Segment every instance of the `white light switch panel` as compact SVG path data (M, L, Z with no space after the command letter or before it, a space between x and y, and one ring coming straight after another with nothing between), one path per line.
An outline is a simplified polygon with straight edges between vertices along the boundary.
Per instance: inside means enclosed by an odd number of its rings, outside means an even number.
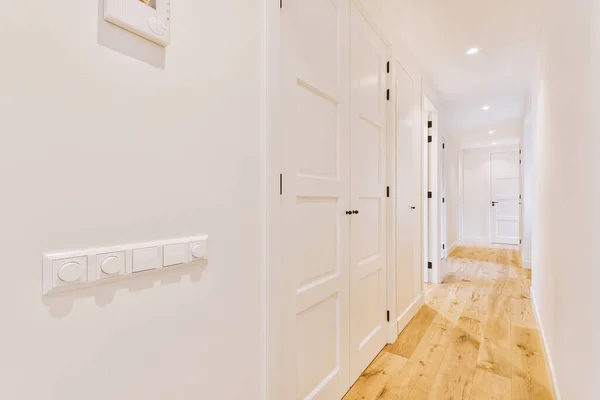
M42 271L43 281L43 295L86 287L94 284L112 281L125 278L131 275L153 270L158 270L168 266L182 265L188 262L207 258L207 236L197 236L185 238L141 243L118 246L107 248L98 248L60 253L44 254L43 259Z

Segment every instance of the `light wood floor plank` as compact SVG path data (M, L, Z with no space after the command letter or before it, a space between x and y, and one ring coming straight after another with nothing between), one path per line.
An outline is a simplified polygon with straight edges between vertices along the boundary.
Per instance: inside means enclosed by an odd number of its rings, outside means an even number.
M423 306L417 313L400 335L394 344L386 346L385 350L406 358L410 358L430 326L437 313L438 312L427 306Z
M374 400L380 398L385 391L389 389L390 382L394 379L398 379L402 370L406 363L407 359L397 355L388 352L382 351L361 376L356 383L350 390L345 397L346 400Z
M346 400L481 400L487 399L504 400L553 399L540 335L537 329L529 292L532 272L523 269L518 251L499 248L461 247L454 250L447 261L448 277L442 285L427 284L424 295L425 303L393 344L386 346L344 398Z
M470 397L473 400L482 400L486 399L495 400L511 400L511 379L503 377L481 369L477 369L475 375Z

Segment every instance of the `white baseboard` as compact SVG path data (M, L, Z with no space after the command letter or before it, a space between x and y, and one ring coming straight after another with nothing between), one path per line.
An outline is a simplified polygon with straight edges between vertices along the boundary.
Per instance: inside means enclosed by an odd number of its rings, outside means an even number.
M544 349L544 356L546 363L546 365L549 370L551 381L553 394L554 394L557 400L561 400L560 391L559 393L555 370L552 360L550 352L544 331L543 326L540 319L538 309L535 298L532 288L530 288L530 294L533 306L533 310L535 315L537 325L540 332L543 345Z
M423 295L419 293L419 295L406 309L397 319L395 323L396 327L396 332L400 332L407 326L410 321L416 314L423 304Z

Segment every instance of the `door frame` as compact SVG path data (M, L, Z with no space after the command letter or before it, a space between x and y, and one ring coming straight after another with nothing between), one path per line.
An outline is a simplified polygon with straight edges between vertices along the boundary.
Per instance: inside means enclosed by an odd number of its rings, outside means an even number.
M426 94L423 95L422 116L423 138L423 194L422 198L423 220L423 280L427 283L440 284L440 274L439 269L442 256L440 243L441 239L441 232L440 217L441 211L440 180L440 143L439 114L437 109ZM433 128L427 128L430 120L433 124ZM428 198L428 191L432 191L432 199ZM432 263L432 268L428 269L428 262ZM428 136L432 137L432 141L428 143Z
M264 369L261 374L262 382L263 398L267 400L279 400L284 389L283 370L285 349L283 345L284 326L287 294L282 290L289 285L280 283L293 279L280 267L282 263L282 235L281 174L283 164L281 159L282 145L282 102L285 98L281 90L281 82L283 70L282 58L281 19L279 2L263 0L262 7L264 22L264 28L262 32L262 46L261 63L263 75L261 80L262 90L262 105L260 146L261 150L261 194L261 236L263 244L261 248L261 259L263 263L261 281L263 285L261 292L262 316L263 324ZM389 41L375 23L358 0L348 0L352 6L356 6L386 46L388 59L392 60L392 49ZM386 109L386 137L394 133L393 126L389 121L394 102L389 100ZM388 258L386 262L386 273L393 261ZM386 290L389 290L390 278L387 274ZM391 74L387 74L388 88L391 83ZM389 292L385 298L389 302ZM385 178L390 182L390 176ZM387 321L388 329L391 323Z

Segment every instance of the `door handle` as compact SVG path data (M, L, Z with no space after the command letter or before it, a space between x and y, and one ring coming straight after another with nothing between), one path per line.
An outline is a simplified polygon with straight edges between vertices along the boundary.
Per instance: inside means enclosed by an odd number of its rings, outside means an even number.
M491 202L492 206L494 206L499 203L497 201L493 201Z
M352 213L352 211L346 211L347 216L348 215L351 215Z
M352 212L353 214L357 214L360 212L357 210L353 210Z
M415 210L416 208L417 207L411 206L411 210Z

